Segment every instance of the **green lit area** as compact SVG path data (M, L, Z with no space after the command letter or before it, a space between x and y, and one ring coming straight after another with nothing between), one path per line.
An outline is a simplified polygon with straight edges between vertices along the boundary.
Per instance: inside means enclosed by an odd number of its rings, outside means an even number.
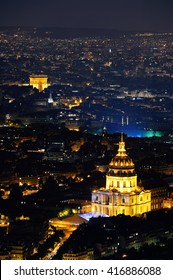
M161 137L165 134L164 133L160 131L156 131L150 130L152 131L148 131L144 132L144 137L149 137L147 138L151 137L155 137L153 136L157 137Z

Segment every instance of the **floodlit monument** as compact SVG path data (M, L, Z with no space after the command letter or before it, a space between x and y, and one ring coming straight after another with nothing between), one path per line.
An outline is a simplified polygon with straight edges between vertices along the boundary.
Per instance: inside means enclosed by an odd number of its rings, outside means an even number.
M30 86L33 86L33 88L37 88L39 91L40 92L44 90L44 89L48 87L48 82L47 84L48 78L48 76L46 75L32 75L29 77L30 81Z
M105 214L111 216L115 216L119 214L123 214L133 216L142 214L151 210L151 191L143 188L137 185L137 175L134 168L134 164L131 158L126 154L125 143L123 139L123 135L121 135L121 139L119 143L118 153L115 155L109 165L109 169L106 176L106 187L101 188L97 190L93 190L92 193L91 206L92 204L92 212L96 212L101 214Z

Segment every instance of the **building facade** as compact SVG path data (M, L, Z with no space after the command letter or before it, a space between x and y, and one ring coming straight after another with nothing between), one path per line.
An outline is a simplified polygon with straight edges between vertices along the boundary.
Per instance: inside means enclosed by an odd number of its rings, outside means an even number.
M165 208L164 203L164 202L167 198L168 194L167 186L165 185L166 186L158 187L157 186L152 188L151 189L151 210L158 210L164 208Z
M48 87L48 79L47 75L31 75L29 79L30 79L30 86L34 87L32 88L37 88L39 91L40 92L44 90L44 89Z
M121 135L121 139L119 143L118 153L115 155L109 165L109 168L106 177L106 187L95 190L92 191L92 212L97 212L101 214L105 214L111 216L115 216L119 214L123 214L133 216L142 214L151 210L151 191L143 188L137 185L137 175L134 168L134 164L131 158L126 154L125 143L123 139L123 135Z
M63 254L63 260L93 260L94 258L94 253L93 249L88 249L88 250L76 253L71 252Z

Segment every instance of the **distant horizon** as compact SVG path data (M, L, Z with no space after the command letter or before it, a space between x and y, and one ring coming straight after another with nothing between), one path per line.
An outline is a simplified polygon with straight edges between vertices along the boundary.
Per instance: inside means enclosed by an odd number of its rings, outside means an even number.
M41 30L46 29L52 29L75 30L80 30L99 31L103 31L123 33L151 33L172 34L173 32L173 31L165 30L166 31L160 30L153 30L145 29L147 30L141 29L130 29L132 30L114 28L102 27L74 27L56 26L40 26L24 25L26 26L20 25L0 25L1 30L3 28L12 29L14 28L19 29L37 29Z

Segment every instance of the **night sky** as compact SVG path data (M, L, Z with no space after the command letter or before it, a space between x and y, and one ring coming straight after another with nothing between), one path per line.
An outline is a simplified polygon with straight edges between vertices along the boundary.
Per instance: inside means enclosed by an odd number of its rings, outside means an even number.
M58 27L89 28L100 28L124 30L159 31L173 32L173 0L87 0L31 0L27 1L23 0L4 0L0 6L0 26L28 26L49 27L54 26Z

